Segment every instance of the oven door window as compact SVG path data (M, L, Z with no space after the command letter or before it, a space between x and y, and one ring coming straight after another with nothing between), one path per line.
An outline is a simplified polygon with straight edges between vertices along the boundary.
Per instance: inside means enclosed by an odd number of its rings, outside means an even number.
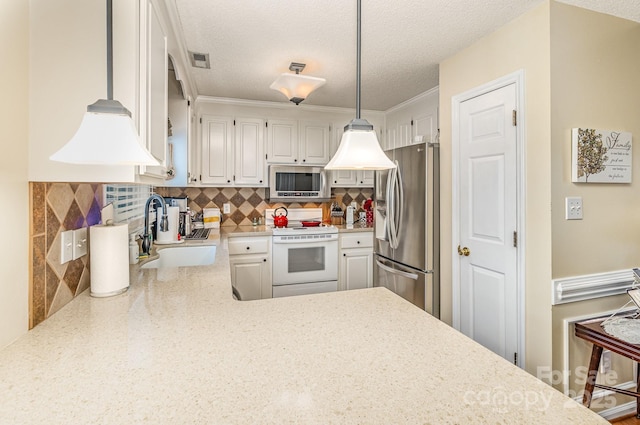
M326 270L325 246L316 246L315 247L295 248L288 249L288 273L301 273Z

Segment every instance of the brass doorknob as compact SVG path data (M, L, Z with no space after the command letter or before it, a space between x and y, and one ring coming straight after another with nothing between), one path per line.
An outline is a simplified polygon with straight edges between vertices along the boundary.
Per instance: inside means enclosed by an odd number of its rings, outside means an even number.
M462 249L459 244L457 249L459 255L469 256L470 255L470 251L468 247L463 247Z

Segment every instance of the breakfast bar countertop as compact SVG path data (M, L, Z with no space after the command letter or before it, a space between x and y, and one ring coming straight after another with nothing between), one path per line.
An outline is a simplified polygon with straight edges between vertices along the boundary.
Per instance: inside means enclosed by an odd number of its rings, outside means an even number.
M214 264L209 266L150 269L131 267L131 288L123 294L108 298L91 298L87 290L61 310L0 352L0 424L272 424L571 424L607 424L605 420L382 287L376 288L245 302L232 300L228 256L222 238L213 241L218 245Z

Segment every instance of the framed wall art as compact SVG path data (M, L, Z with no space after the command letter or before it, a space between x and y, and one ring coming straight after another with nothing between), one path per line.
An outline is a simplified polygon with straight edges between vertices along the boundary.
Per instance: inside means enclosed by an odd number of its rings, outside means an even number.
M581 183L631 183L632 177L632 134L628 132L583 128L572 128L572 182Z

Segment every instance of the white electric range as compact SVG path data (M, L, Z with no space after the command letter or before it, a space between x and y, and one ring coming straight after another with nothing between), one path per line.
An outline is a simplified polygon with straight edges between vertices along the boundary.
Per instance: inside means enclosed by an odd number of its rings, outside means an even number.
M338 269L338 231L336 227L323 225L312 227L304 227L301 221L322 221L322 209L318 208L288 209L288 218L289 222L286 228L273 228L272 249L273 298L279 297L337 291ZM273 226L273 210L265 210L266 225Z

